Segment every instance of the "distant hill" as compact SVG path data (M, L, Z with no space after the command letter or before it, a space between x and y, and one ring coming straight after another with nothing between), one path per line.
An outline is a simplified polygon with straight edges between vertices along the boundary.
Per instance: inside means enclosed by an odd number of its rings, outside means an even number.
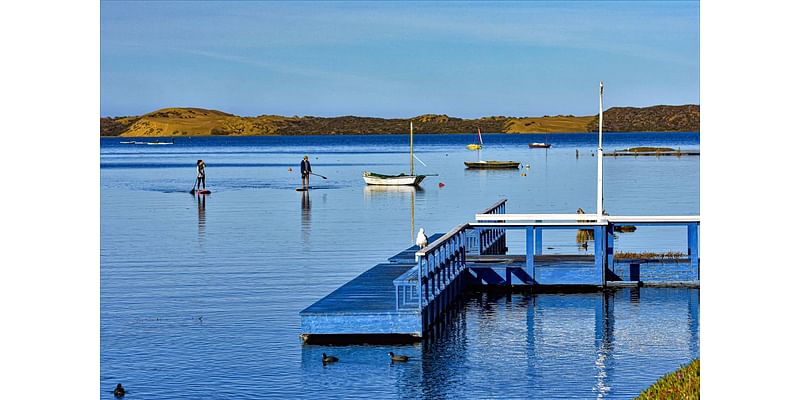
M495 116L476 119L464 119L440 115L427 114L407 119L389 119L351 116L331 117L288 117L272 115L263 115L256 117L242 117L218 111L195 108L165 108L141 116L105 117L100 119L100 136L162 137L166 136L255 135L364 134L404 134L408 132L408 121L414 121L415 133L425 134L446 133L473 133L479 126L484 133L575 133L597 131L598 116L566 116L518 117ZM699 105L667 106L660 105L646 108L620 107L611 108L604 112L604 131L628 132L633 131L699 131Z
M649 132L672 131L700 131L700 105L670 106L660 105L645 108L623 107L614 107L607 110L603 113L603 123L604 131L619 132ZM590 131L598 131L598 117L594 116L589 127Z

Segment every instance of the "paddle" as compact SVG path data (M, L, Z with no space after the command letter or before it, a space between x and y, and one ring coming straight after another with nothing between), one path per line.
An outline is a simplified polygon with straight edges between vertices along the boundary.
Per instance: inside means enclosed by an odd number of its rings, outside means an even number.
M195 192L195 185L196 187L198 183L198 179L196 177L195 183L194 181L193 187L190 192L190 194L194 194Z
M312 175L318 176L324 179L328 179L327 177L317 174L316 174L312 172L309 173Z

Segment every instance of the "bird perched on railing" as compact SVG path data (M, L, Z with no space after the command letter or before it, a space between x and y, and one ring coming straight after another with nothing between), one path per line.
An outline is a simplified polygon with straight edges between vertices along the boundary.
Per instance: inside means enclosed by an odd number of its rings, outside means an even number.
M416 245L421 249L427 246L428 242L428 239L424 232L424 228L420 228L416 240Z
M424 228L420 228L416 240L416 245L421 249L427 246L428 244L428 239L424 232ZM419 261L419 256L415 256L415 262Z

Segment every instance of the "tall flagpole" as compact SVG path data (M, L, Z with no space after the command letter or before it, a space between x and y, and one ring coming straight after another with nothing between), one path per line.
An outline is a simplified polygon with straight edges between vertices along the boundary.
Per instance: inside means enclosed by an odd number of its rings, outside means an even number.
M597 221L600 222L603 218L603 164L602 166L603 158L602 133L603 129L603 84L601 80L600 84L599 95L599 138L598 142L597 179Z
M410 175L414 177L414 169L413 148L413 122L414 121L410 122Z

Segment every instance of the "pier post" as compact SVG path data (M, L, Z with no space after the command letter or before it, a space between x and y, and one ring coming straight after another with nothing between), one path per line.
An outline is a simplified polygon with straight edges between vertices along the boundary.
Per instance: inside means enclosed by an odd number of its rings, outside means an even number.
M534 252L534 227L526 227L526 267L528 275L535 281Z
M604 283L607 275L609 277L609 272L613 272L614 266L614 227L612 223L609 223L606 227L606 262L605 275L603 278Z
M605 228L607 227L600 225L594 226L595 256L595 277L597 280L597 284L601 286L605 286L605 263L606 259L605 234L606 236Z
M535 230L535 252L534 254L538 255L542 255L543 250L542 243L542 235L543 229L540 227L536 227Z
M688 241L688 255L690 260L692 271L696 275L696 279L699 280L700 279L699 270L699 249L698 242L699 244L698 229L698 223L690 223L687 225Z

